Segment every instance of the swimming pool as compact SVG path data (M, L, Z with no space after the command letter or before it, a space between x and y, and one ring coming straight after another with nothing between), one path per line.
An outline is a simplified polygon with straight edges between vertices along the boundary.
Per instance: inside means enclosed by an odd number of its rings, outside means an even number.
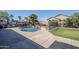
M27 28L23 28L21 31L31 32L35 32L39 30L38 28L32 27L25 27Z

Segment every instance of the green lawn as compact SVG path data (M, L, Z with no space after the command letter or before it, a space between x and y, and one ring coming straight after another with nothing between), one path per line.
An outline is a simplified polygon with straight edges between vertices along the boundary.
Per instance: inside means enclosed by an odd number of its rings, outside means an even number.
M79 41L79 30L70 29L62 28L54 28L56 29L52 29L51 32L52 33L55 35L63 37L72 39L77 40Z

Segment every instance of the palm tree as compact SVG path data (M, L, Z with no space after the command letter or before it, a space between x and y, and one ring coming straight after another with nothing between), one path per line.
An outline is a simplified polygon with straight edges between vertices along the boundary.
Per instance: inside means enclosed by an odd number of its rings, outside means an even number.
M28 20L28 17L25 17L25 20Z
M21 16L18 16L19 20L23 19L21 17Z
M27 21L28 19L29 21L28 17L25 17L26 23Z
M10 20L8 16L7 18L6 16L7 24L9 24Z
M20 22L21 19L21 16L18 16Z
M15 17L11 14L9 17L11 18L11 21L13 21L13 17Z
M12 18L12 22L15 22L14 18L13 20Z
M28 18L29 17L25 17L26 22L25 23L26 25Z
M29 17L32 23L32 25L34 25L35 27L36 21L38 17L36 14L31 14Z

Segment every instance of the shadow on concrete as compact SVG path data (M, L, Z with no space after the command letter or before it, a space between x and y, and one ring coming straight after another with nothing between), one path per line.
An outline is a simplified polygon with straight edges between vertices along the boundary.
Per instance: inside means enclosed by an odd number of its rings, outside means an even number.
M55 41L49 48L50 49L79 49L79 47L76 47L62 42Z
M6 30L0 30L0 49L44 49L44 47L34 42L28 38L27 38L16 32L12 30L4 29Z
M6 30L0 30L0 49L46 49L44 47L34 42L28 38L27 38L16 32L12 30L4 29ZM62 42L56 41L47 49L79 49L79 47L76 47Z

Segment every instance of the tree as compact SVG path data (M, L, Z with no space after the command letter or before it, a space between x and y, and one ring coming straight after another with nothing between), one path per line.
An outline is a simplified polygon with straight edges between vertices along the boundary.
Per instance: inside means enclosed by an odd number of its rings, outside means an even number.
M25 20L28 20L28 17L25 17Z
M9 24L9 20L10 21L8 12L0 11L0 20L5 21L6 19L7 23L8 24Z
M25 17L26 22L24 23L27 24L28 17Z
M73 23L71 18L66 18L68 19L64 20L66 26L68 27L72 27Z
M0 20L4 21L4 19L5 21L8 16L9 18L9 16L8 12L0 11Z
M13 18L14 16L12 14L9 16L11 21L15 20Z
M71 16L78 17L79 20L79 13L75 13Z
M34 25L35 27L36 21L38 17L36 14L31 14L29 17L32 23L32 25Z
M50 20L48 22L50 27L51 26L56 26L54 27L59 26L58 21L59 20Z
M10 17L14 17L11 13Z
M10 20L8 16L7 18L6 16L7 24L9 24Z
M12 22L15 22L14 18L13 20L12 18Z
M79 27L79 13L74 13L72 16L72 20L74 28L75 27Z
M52 26L52 21L50 20L48 20L49 26Z
M19 20L23 19L21 17L21 16L18 16Z
M0 17L5 17L9 16L8 12L6 12L0 11Z
M29 21L28 17L25 17L26 23L27 21L28 19Z

